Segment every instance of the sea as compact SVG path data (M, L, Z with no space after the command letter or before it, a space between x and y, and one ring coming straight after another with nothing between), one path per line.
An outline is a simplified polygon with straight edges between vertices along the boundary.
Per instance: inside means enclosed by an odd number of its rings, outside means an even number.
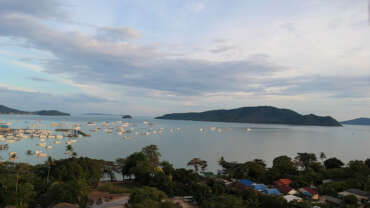
M131 119L123 119L119 116L95 115L67 116L4 115L0 115L0 122L11 122L11 128L36 128L54 130L58 128L72 128L75 124L79 124L82 131L91 134L91 136L76 138L77 142L72 144L74 151L80 156L113 161L119 158L123 158L133 153L141 150L145 146L153 144L157 145L161 154L161 159L169 161L177 168L190 168L186 165L191 159L196 157L208 161L208 171L216 171L220 169L218 162L222 156L228 161L246 162L255 159L262 159L270 167L274 158L281 155L286 155L294 158L298 152L316 153L318 158L321 152L325 153L327 158L336 157L345 162L352 160L362 160L370 158L370 126L364 126L346 125L342 127L303 126L283 125L271 125L247 123L229 123L170 120L160 120L147 117L135 117ZM35 151L41 150L53 158L58 159L70 157L66 153L66 142L70 139L66 137L58 144L54 144L55 139L47 139L46 144L54 147L50 150L37 146L41 139L32 137L9 144L9 151L0 151L0 157L4 160L8 160L10 152L16 152L18 157L17 162L26 162L31 164L44 163L47 157L41 158L35 155L26 155L27 150ZM131 129L132 133L119 135L115 128L128 122L127 130ZM114 128L112 133L105 132L104 128ZM102 128L96 132L90 131L98 127ZM97 124L88 126L88 121ZM6 144L7 141L0 141L0 144ZM64 134L61 132L54 132L54 134ZM105 122L107 127L102 127Z

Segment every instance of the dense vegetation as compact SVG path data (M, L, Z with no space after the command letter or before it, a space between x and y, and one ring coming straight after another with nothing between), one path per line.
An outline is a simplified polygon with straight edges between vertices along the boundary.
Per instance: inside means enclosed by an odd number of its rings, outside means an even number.
M312 153L298 153L294 159L284 155L274 159L272 167L267 167L263 160L257 159L242 163L226 161L222 156L218 162L222 168L222 175L206 177L207 162L196 157L187 163L195 170L181 168L177 169L169 162L160 160L161 156L156 145L151 145L124 158L120 158L113 162L83 158L72 157L67 159L55 160L49 158L45 163L34 166L22 163L7 162L0 164L0 207L11 205L24 208L37 206L48 207L60 202L66 202L77 204L81 207L87 207L88 201L88 195L91 190L97 188L100 180L105 176L114 182L118 173L127 185L113 184L107 184L99 186L98 190L113 193L130 193L130 203L133 208L174 208L179 207L168 199L174 196L193 196L194 201L202 208L235 208L239 207L258 208L300 208L311 207L318 202L309 201L288 203L280 196L271 196L233 185L227 186L224 181L234 179L249 179L259 183L272 184L276 180L282 178L288 178L292 180L291 187L296 188L315 185L320 194L335 196L337 192L350 188L357 188L370 192L370 159L363 161L350 161L346 167L338 158L326 158L325 154L319 155L322 162L318 162L316 155ZM357 207L356 200L352 196L344 198L345 203L342 207ZM332 179L332 182L323 184L323 179ZM320 207L327 207L327 205L320 205Z
M267 106L261 106L257 107L245 107L236 109L228 110L217 110L209 111L198 113L180 113L168 114L155 118L158 119L187 120L200 121L230 122L251 123L279 124L304 125L327 126L341 126L341 124L330 116L323 117L314 115L313 114L307 115L302 115L295 112L291 110L285 109L281 109L273 107Z
M341 124L350 125L370 125L370 118L357 118L355 119L341 122Z
M52 110L43 110L32 112L23 111L7 107L8 106L0 105L0 114L18 114L35 115L39 115L56 116L70 116L70 114L61 112L60 111Z

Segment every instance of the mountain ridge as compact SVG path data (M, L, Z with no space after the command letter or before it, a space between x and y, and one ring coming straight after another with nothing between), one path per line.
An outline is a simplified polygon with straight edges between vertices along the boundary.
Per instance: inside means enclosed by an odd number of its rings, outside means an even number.
M256 106L254 107L243 107L234 109L226 110L213 110L201 112L179 113L166 114L155 118L156 119L183 120L203 121L226 122L248 123L271 124L281 124L300 125L323 126L342 126L338 121L333 118L329 116L319 116L312 114L302 115L292 110L288 109L277 108L272 106Z
M4 105L0 105L0 114L9 114L26 115L33 115L50 116L71 116L69 115L71 114L62 112L55 110L41 110L32 112L24 111L8 107Z

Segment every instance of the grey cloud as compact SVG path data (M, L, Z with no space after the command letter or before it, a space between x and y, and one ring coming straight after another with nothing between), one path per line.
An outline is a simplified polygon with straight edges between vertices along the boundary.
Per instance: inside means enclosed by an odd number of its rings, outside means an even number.
M12 90L5 88L0 87L0 98L3 102L1 104L14 107L25 110L32 111L44 109L46 110L50 109L54 109L69 112L77 112L88 109L90 104L93 104L106 102L106 100L99 98L94 97L81 94L65 95L54 95L46 93L38 92L28 92L17 90ZM23 104L27 103L27 105Z
M36 48L43 50L49 51L57 58L48 61L45 65L46 72L51 73L59 73L67 75L72 79L79 82L91 83L98 82L151 89L156 90L163 90L185 95L195 95L207 92L213 92L221 89L225 91L243 90L248 76L253 76L270 74L282 69L280 67L260 61L260 57L239 61L217 62L207 61L192 59L172 59L166 54L161 52L155 47L141 47L127 43L112 43L103 41L78 33L62 33L51 29L43 25L36 20L30 19L21 15L0 15L0 22L3 22L0 28L0 35L7 36L11 36L25 39ZM246 78L241 81L240 77Z
M53 0L0 0L0 14L11 13L15 13L22 14L39 17L60 17L64 16L63 11L62 13L61 8L62 6L61 1Z
M369 78L329 77L317 77L277 78L268 78L286 69L269 62L269 57L264 54L258 54L239 61L226 61L220 62L186 58L173 58L168 54L160 51L159 46L153 47L143 47L125 42L109 42L79 33L65 33L54 30L40 23L37 19L33 19L28 16L11 14L0 14L0 36L14 37L25 39L33 47L51 52L56 58L39 62L44 64L45 72L64 75L78 83L93 84L104 83L150 90L159 90L185 96L201 95L206 93L219 92L230 92L251 91L257 94L265 94L265 88L290 86L280 92L271 92L271 93L292 95L304 93L328 91L339 96L363 96L365 91L360 89L368 86ZM130 37L125 30L118 30L118 36L123 35L123 38L136 37L132 33ZM106 35L114 36L114 30L105 28Z
M266 79L262 82L264 87L256 90L262 93L265 88L272 87L287 87L287 88L277 93L273 93L271 94L284 95L300 95L308 93L328 93L337 98L359 98L370 97L370 76L301 76L293 78L280 78Z
M97 39L105 41L124 41L132 39L140 39L141 35L139 31L129 27L101 27L103 28L99 28L97 32Z

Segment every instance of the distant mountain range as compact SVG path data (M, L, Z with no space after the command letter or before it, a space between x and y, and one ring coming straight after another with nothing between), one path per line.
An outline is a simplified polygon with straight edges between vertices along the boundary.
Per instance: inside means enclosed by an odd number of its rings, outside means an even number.
M50 116L70 116L70 114L54 110L42 110L33 112L29 112L15 109L7 107L8 106L0 105L0 114L12 114L29 115L33 115Z
M355 119L346 121L342 121L341 124L350 125L370 125L370 118L357 118Z
M324 126L342 126L339 122L333 118L329 116L321 117L323 116L317 116L313 114L305 115L298 114L297 112L287 109L282 109L274 107L268 106L259 106L255 107L244 107L235 109L227 110L214 110L197 113L194 112L190 113L178 113L168 114L155 118L158 119L181 120L203 121L222 122L231 122L248 123L271 124L280 124L301 125Z

